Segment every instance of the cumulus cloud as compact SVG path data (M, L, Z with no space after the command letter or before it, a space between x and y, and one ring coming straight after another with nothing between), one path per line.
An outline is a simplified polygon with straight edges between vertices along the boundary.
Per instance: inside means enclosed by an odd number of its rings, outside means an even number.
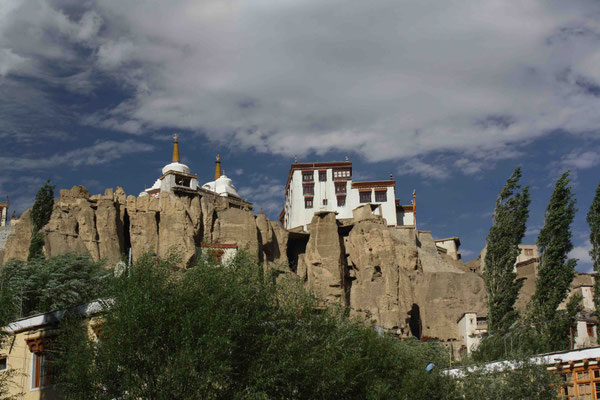
M38 0L6 0L0 21L0 47L30 62L33 73L43 74L44 61L56 60L76 66L77 72L102 70L121 87L129 87L129 95L122 103L87 117L87 123L137 134L164 127L187 129L224 144L285 155L323 154L332 149L358 153L370 161L415 158L437 151L452 151L462 155L451 165L473 175L485 167L477 153L517 155L519 144L554 131L589 134L600 127L600 73L597 67L600 54L600 3L594 0L508 2L500 0L440 1L414 1L380 0L364 2L301 0L289 2L227 0L121 1L109 2L91 1L79 4ZM419 161L407 165L416 172L441 179L448 173Z

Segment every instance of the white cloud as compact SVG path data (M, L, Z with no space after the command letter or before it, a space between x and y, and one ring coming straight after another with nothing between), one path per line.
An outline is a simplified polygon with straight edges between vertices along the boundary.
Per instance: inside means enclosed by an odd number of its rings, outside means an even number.
M578 259L582 263L588 264L593 262L589 253L592 247L590 242L588 239L583 245L574 247L574 249L569 253L569 257Z
M557 130L586 134L597 131L600 124L600 77L597 66L600 52L600 3L593 0L535 0L514 3L501 0L421 1L376 0L369 2L324 1L204 0L84 2L79 13L66 11L45 0L6 0L0 15L0 46L29 61L32 75L44 76L44 61L53 60L76 66L77 72L101 70L113 77L118 86L132 88L131 96L119 105L88 118L88 123L137 134L164 127L193 130L223 144L286 155L324 154L331 149L358 153L370 161L415 158L438 151L453 151L461 155L453 166L470 175L489 167L483 160L516 156L518 145ZM438 168L418 162L408 166L418 173L440 179L449 174ZM86 85L78 81L73 90Z
M264 213L269 215L272 220L277 218L282 207L285 187L282 183L274 179L263 176L254 176L254 185L242 187L238 190L239 194L254 204L254 211L257 212L262 208Z
M427 163L415 158L408 161L403 164L396 172L401 175L412 174L417 174L427 178L440 179L445 179L449 177L449 172L444 165L441 164L435 165Z
M596 166L600 164L600 156L598 148L594 150L584 149L578 149L562 157L560 163L563 169L588 169Z
M12 157L0 156L0 168L6 172L17 171L24 171L44 169L67 165L73 167L102 165L132 153L149 152L155 148L151 145L130 140L120 142L114 141L106 141L98 142L91 146L77 149L62 153L58 153L48 157L38 157L34 158L20 157Z

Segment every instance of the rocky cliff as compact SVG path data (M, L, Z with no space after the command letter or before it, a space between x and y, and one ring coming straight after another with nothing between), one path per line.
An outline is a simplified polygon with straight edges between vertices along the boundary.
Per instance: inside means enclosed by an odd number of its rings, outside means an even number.
M384 328L395 329L403 336L427 336L450 340L458 337L457 320L466 310L485 314L484 287L480 275L471 271L461 262L439 253L429 232L402 227L387 227L385 221L367 206L356 209L352 220L339 221L332 212L315 213L309 232L286 232L278 222L269 221L264 214L254 215L250 211L236 208L218 196L197 195L183 196L161 193L160 197L143 197L127 196L122 188L107 189L104 194L91 196L85 187L76 186L69 190L61 190L49 223L42 230L46 240L44 251L48 257L71 251L90 254L94 259L106 259L109 265L115 264L131 247L133 260L150 249L162 257L175 250L181 255L183 263L189 263L203 246L223 244L246 248L267 266L301 278L317 297L348 306L353 310L368 310L371 314L355 313L358 318L368 318ZM31 235L31 224L27 211L7 242L2 262L15 258L26 259Z

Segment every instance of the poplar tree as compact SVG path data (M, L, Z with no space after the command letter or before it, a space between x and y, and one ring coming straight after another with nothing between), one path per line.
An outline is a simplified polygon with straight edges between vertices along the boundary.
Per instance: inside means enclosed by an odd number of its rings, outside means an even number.
M50 180L47 180L46 182L37 192L34 204L31 210L32 234L29 250L28 260L40 257L42 256L42 249L44 245L44 236L38 231L49 222L52 213L54 201L54 190L55 186L50 185Z
M567 171L557 181L545 213L545 224L538 237L537 244L540 257L538 274L536 284L536 289L531 301L532 317L534 321L542 322L549 332L555 327L564 326L568 328L569 324L564 324L557 320L557 308L567 296L572 282L575 276L576 259L569 259L568 254L573 248L570 227L576 211L575 205L576 201L570 187L569 171ZM561 333L556 331L553 335L558 339ZM563 312L560 317L568 317ZM569 333L562 332L565 336Z
M600 184L596 190L595 196L587 216L587 220L590 230L590 238L591 248L590 253L593 263L593 269L596 273L600 272ZM597 314L600 310L600 279L594 279L594 303Z
M522 175L520 167L517 167L512 174L501 191L496 201L493 218L493 224L486 239L487 252L485 258L485 269L483 273L487 291L488 309L488 323L491 330L507 328L517 317L514 306L523 282L516 279L517 275L514 271L514 265L519 253L519 246L526 230L526 222L529 214L528 207L530 203L529 187L522 188L519 182Z

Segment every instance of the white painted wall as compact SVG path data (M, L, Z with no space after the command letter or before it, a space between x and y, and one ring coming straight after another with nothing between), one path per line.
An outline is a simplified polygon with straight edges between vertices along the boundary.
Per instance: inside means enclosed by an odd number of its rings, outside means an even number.
M284 207L285 212L283 221L285 229L292 229L299 226L304 226L305 231L315 212L324 211L336 211L338 219L348 218L352 218L352 210L359 206L368 203L360 203L359 188L352 188L352 180L346 180L346 202L345 206L338 207L332 168L327 168L326 172L327 179L324 183L319 181L319 172L316 168L313 172L313 183L314 187L313 204L313 208L309 209L305 208L305 197L303 193L303 170L293 170L291 178L286 200ZM390 186L379 190L386 190L386 202L375 202L375 190L371 188L371 204L381 204L383 215L388 225L397 225L397 218L395 202L395 188ZM327 199L327 204L323 204L323 199Z
M469 354L476 349L482 339L476 335L481 334L487 332L487 329L482 329L478 328L477 321L477 313L465 313L461 319L458 322L459 335L462 339L464 344L467 349L467 354Z

